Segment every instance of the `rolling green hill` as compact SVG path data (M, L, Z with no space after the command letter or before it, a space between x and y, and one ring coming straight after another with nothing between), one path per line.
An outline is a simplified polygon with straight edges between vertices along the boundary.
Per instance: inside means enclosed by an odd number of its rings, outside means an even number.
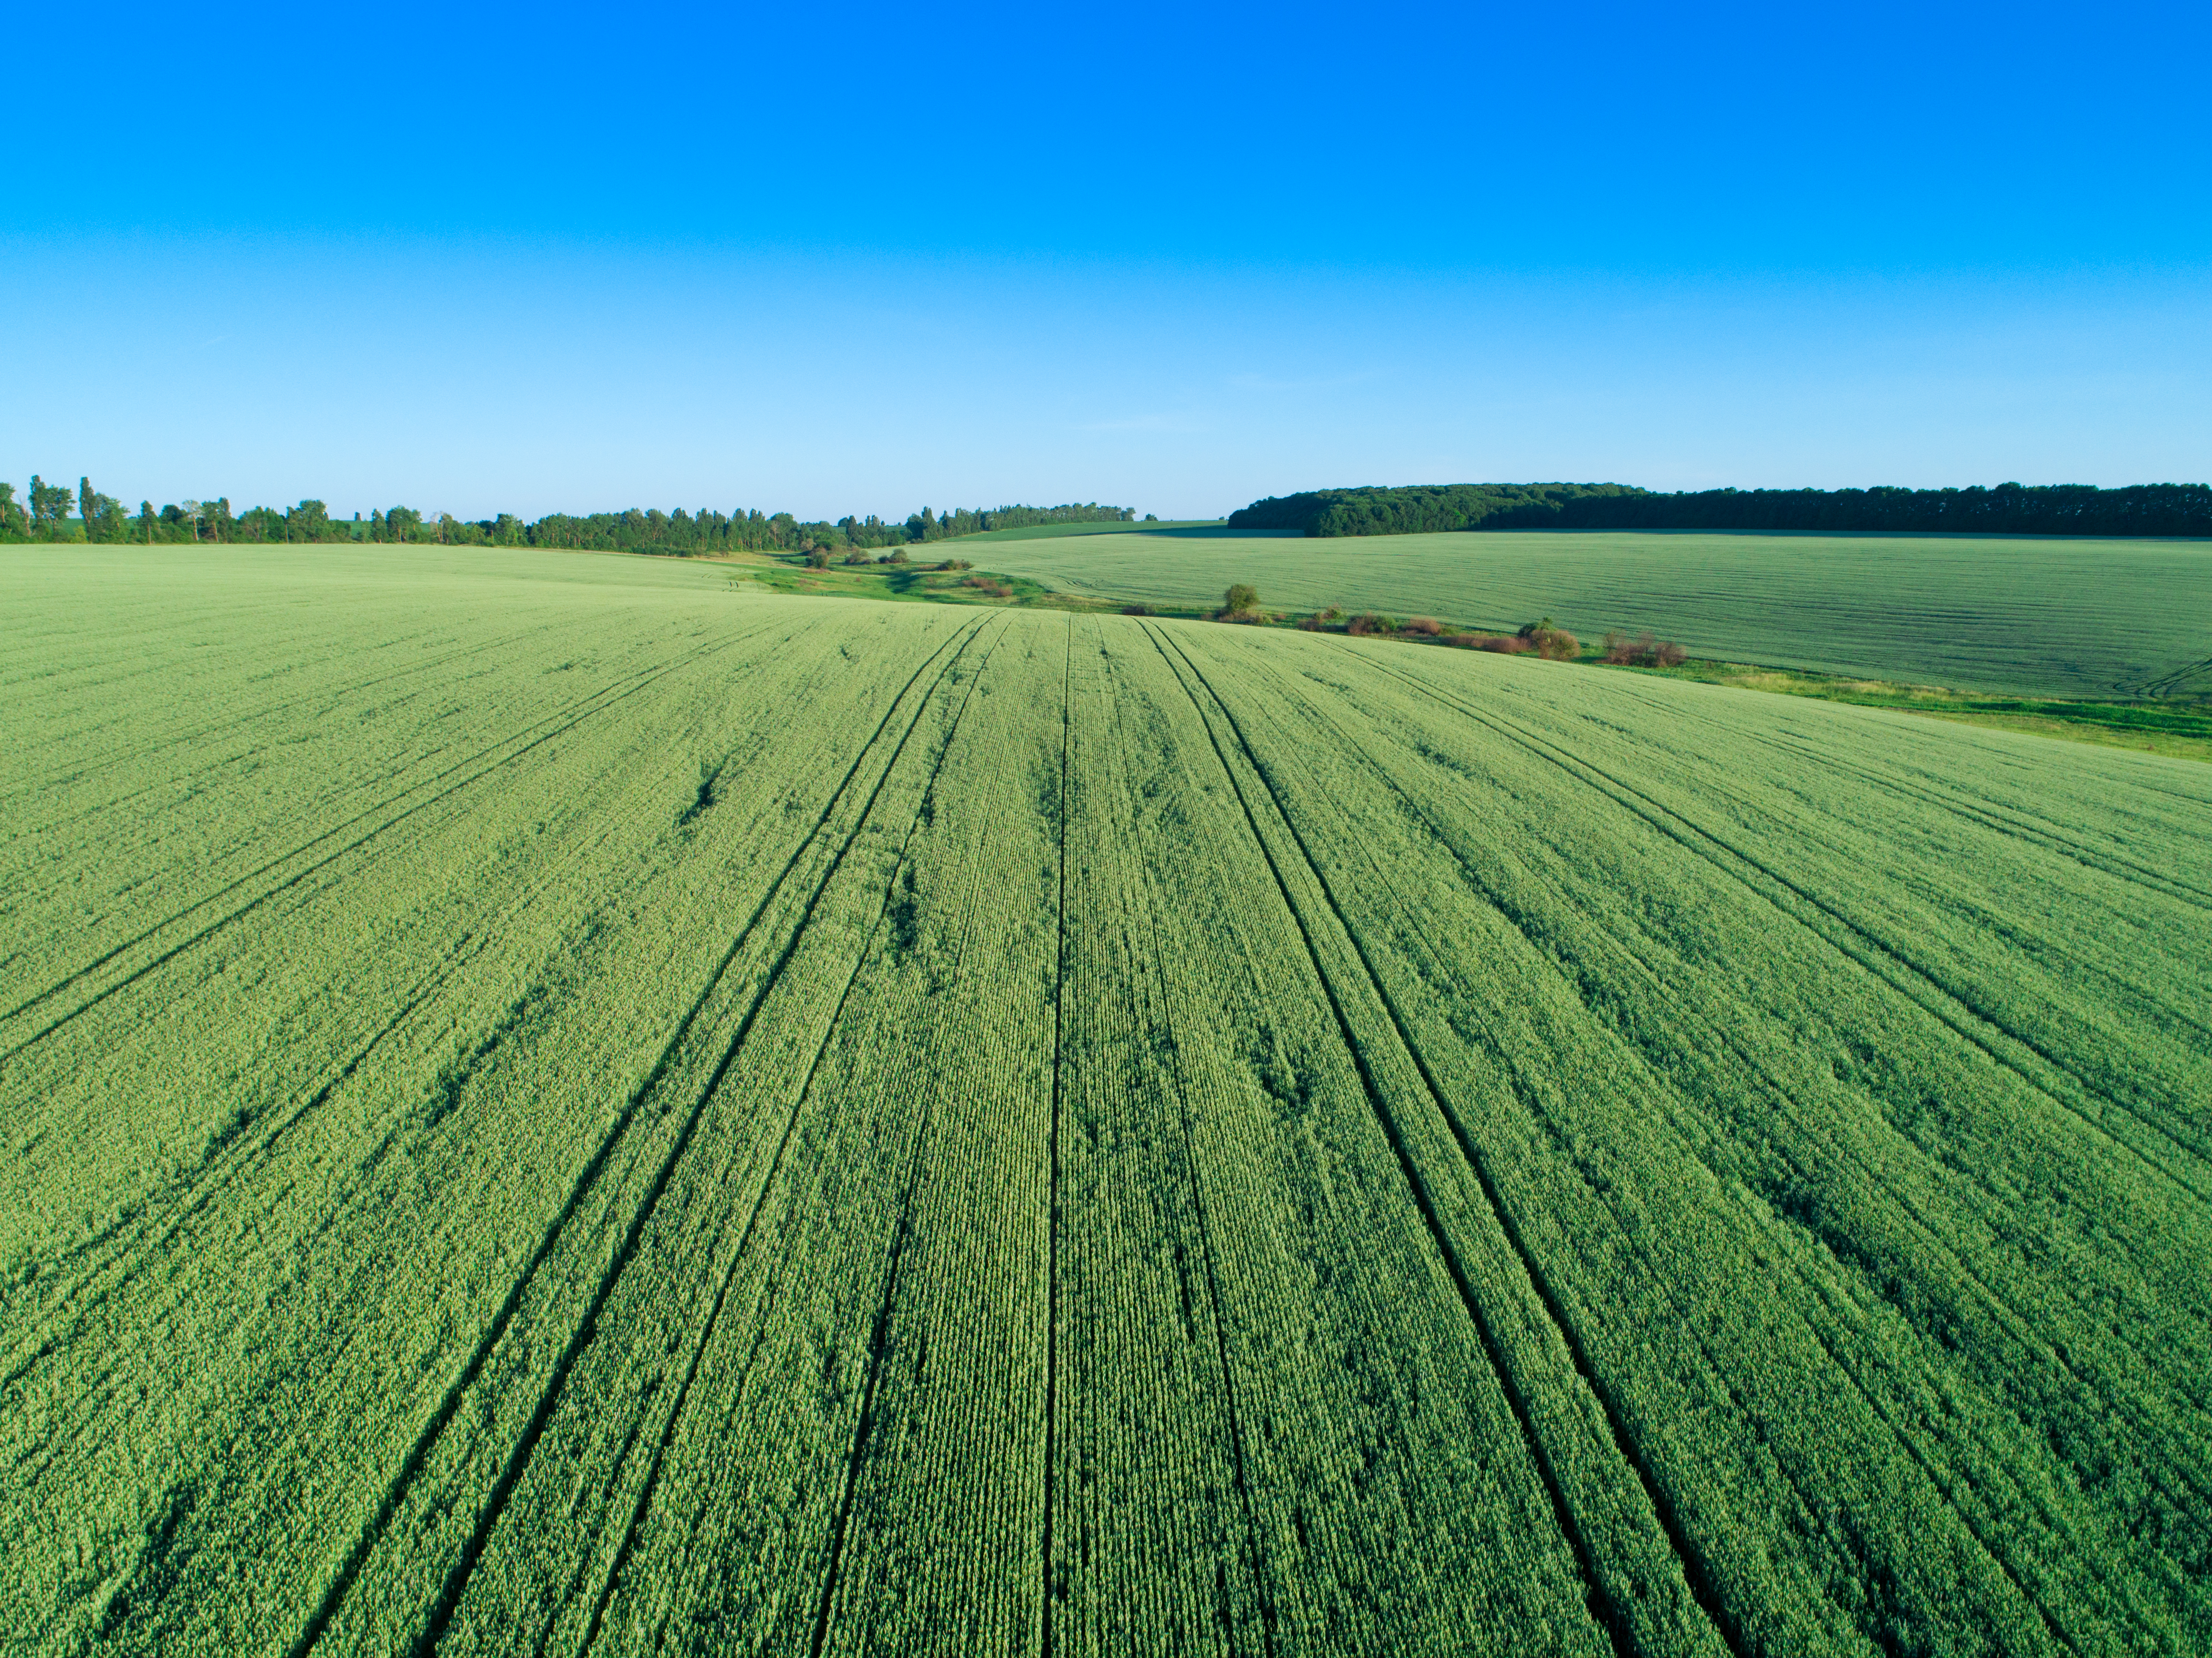
M1883 1654L2201 1651L2212 1645L2212 769L1840 705L1367 640L1100 615L763 596L708 566L517 550L66 549L0 566L0 1118L8 1124L0 1212L0 1629L38 1653L647 1652Z
M1608 531L1420 535L1316 540L1209 531L1092 536L1069 542L1006 544L992 553L993 566L1065 590L1186 607L1216 602L1231 581L1253 582L1266 605L1303 611L1333 604L1506 630L1547 614L1589 639L1614 626L1674 637L1699 656L1996 693L2082 697L2212 692L2212 542Z

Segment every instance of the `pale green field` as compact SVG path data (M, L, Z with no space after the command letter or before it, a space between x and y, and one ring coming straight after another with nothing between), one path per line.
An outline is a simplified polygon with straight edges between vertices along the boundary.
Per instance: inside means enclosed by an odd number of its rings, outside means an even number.
M1066 590L1184 607L1216 600L1230 582L1251 581L1271 608L1307 610L1332 604L1507 630L1548 614L1589 641L1608 628L1650 629L1704 657L1991 692L2086 698L2212 692L2212 542L1640 532L1474 533L1355 538L1259 537L1188 531L999 544L981 562Z
M35 1655L868 1653L1796 1658L2212 1651L2212 768L1801 698L1338 635L1046 610L781 597L733 586L729 566L507 550L65 548L0 560L0 1646Z

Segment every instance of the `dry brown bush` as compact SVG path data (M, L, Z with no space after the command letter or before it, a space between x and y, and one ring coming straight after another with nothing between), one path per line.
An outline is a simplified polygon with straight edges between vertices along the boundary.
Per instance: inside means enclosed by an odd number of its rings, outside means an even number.
M1400 631L1404 634L1435 637L1443 631L1441 623L1434 618L1426 616L1414 616L1409 618L1401 625Z
M1615 665L1659 666L1677 666L1687 658L1686 649L1674 641L1657 641L1648 629L1632 640L1625 633L1617 629L1609 631L1603 636L1604 661Z

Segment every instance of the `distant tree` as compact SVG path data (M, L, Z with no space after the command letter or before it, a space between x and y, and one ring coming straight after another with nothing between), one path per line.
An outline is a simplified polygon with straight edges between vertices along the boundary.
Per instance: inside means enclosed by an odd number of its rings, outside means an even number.
M15 537L28 534L30 524L29 516L24 507L15 500L15 485L0 481L0 536Z
M303 543L321 542L331 539L331 531L325 502L317 500L304 500L285 514L284 539L289 542Z
M156 537L155 532L160 521L149 501L143 500L134 530L134 537L149 545L153 544Z
M88 541L106 544L118 544L129 540L131 534L130 519L121 501L113 496L93 491L83 515L84 533Z
M40 476L33 474L28 485L31 532L40 539L59 539L65 534L72 495L66 486L46 486Z
M419 537L422 519L422 513L403 507L395 507L386 511L385 519L387 538L392 541L404 543Z
M1237 583L1228 587L1224 592L1222 615L1238 615L1253 610L1258 604L1257 590L1250 584Z

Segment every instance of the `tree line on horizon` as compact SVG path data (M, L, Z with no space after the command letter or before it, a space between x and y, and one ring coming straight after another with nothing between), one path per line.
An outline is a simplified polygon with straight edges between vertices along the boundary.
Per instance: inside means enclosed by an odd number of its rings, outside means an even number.
M1262 500L1229 515L1227 528L1297 530L1310 537L1364 536L1447 531L1470 529L1498 514L1528 509L1548 510L1570 501L1644 493L1632 486L1607 483L1481 484L1368 487L1311 491Z
M0 541L71 541L143 544L219 544L415 543L649 552L696 556L733 550L811 552L916 544L1002 529L1059 523L1130 522L1137 518L1133 509L1094 503L954 509L939 516L927 506L902 521L850 515L835 521L802 521L788 512L638 509L580 515L556 513L529 522L508 513L474 520L400 506L337 519L320 500L303 500L294 507L234 509L228 497L185 501L157 508L143 501L135 514L82 477L75 491L33 475L25 500L16 500L14 484L0 481Z
M1477 484L1325 489L1264 499L1229 516L1229 528L1293 529L1310 537L1484 530L1608 529L2166 537L2212 537L2212 484L2153 483L2109 489L2078 484L2030 486L2008 482L1992 488L1708 490L1663 493L1618 484Z

